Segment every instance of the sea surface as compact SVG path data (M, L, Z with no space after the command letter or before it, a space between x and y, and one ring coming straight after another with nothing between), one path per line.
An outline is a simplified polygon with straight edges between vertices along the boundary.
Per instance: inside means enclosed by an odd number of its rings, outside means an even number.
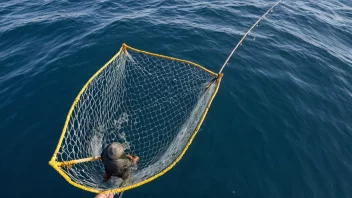
M236 52L224 70L224 76L218 93L202 126L192 145L180 162L168 173L152 182L125 193L123 197L177 198L181 197L204 198L216 197L269 198L352 198L352 0L301 0L293 1L285 0L256 27ZM54 151L70 106L85 82L126 43L135 48L193 61L217 72L241 37L276 1L268 0L250 0L246 1L228 0L205 1L195 0L135 0L117 1L107 0L85 1L50 1L0 0L0 153L1 197L76 197L89 198L95 195L70 186L48 163Z

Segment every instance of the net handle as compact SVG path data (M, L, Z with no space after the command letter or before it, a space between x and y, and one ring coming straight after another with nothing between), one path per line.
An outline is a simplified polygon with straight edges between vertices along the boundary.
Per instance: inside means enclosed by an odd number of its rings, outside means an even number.
M56 165L59 167L66 166L70 166L76 164L88 162L99 160L102 158L99 156L95 157L91 157L79 159L67 161L60 162L56 162Z
M237 44L228 57L222 66L218 73L220 74L223 70L224 68L227 64L230 59L239 46L240 45L241 45L243 41L253 28L263 19L264 19L267 14L276 6L282 1L280 0L278 0L268 11L261 16L261 18L259 18L253 26L246 32L242 38Z

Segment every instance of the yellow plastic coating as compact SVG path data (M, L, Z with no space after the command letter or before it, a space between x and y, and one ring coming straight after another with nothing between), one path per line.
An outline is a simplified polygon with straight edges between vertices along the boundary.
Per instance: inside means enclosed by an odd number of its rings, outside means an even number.
M76 187L83 190L95 193L105 192L110 192L117 193L132 189L145 184L161 176L175 166L177 162L181 159L191 144L205 118L211 104L219 88L221 79L224 74L218 74L211 71L195 63L188 61L184 60L161 55L139 50L123 44L119 51L102 67L91 77L83 87L74 101L68 113L58 144L52 157L49 163L67 182ZM122 52L126 52L126 49L128 49L139 53L143 53L148 55L171 60L186 63L192 65L201 69L207 72L212 75L217 77L216 83L216 88L207 104L197 125L190 138L180 154L170 165L163 170L157 174L151 177L139 182L135 184L124 187L105 191L101 191L96 189L84 186L73 181L71 179L61 168L62 167L73 165L79 163L83 163L92 161L100 159L100 157L91 157L80 159L73 160L62 162L57 162L56 158L62 143L72 113L74 108L79 100L81 96L93 79L98 75Z
M136 49L131 47L124 44L125 45L127 49L140 53L146 54L152 56L175 61L189 64L199 68L214 76L217 76L218 74L207 69L202 66L199 65L195 63L189 61L176 58L166 56L153 53L152 53L145 51Z
M86 158L75 160L66 161L62 162L57 162L56 165L60 167L63 166L68 166L80 163L88 162L98 160L102 157L88 157L90 158Z
M62 171L60 167L58 167L56 162L50 161L49 160L49 164L62 176L63 176L64 179L70 184L80 189L91 192L95 193L99 193L100 191L96 189L86 187L71 180L71 179L66 173Z

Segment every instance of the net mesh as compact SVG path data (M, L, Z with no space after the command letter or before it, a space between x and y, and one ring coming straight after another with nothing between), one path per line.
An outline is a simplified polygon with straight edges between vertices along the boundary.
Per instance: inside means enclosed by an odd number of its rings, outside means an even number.
M181 153L194 132L209 101L215 90L217 83L213 83L207 89L207 85L215 76L187 62L177 61L173 59L163 58L137 51L128 49L123 51L104 68L88 85L81 94L69 117L62 143L57 153L55 161L62 162L100 156L102 149L107 145L113 142L119 142L124 145L126 153L139 156L138 166L134 167L130 178L126 181L121 181L117 178L112 178L107 182L103 182L104 167L101 161L97 160L59 167L73 182L92 189L103 190L114 189L132 185L147 179L159 173L172 164Z

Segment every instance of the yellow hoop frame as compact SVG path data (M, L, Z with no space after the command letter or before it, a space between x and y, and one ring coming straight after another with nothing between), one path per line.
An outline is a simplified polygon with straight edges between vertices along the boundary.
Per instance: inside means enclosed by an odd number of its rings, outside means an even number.
M83 190L95 193L108 192L119 193L128 190L132 189L145 184L161 176L175 166L177 162L181 159L191 144L197 133L201 125L202 124L211 104L218 90L220 85L221 79L223 75L222 73L217 74L195 63L185 60L180 59L157 54L144 51L133 48L125 44L123 44L119 51L103 66L89 79L80 91L72 104L65 121L63 129L56 148L54 153L49 163L67 182L76 187ZM57 162L56 159L58 153L65 135L68 124L72 113L75 107L81 96L93 79L98 75L114 60L123 52L126 52L127 49L133 51L144 54L161 58L175 61L189 64L203 70L217 78L216 83L216 88L208 102L206 107L196 127L186 145L183 149L179 156L167 167L163 170L157 174L135 184L119 188L103 191L88 187L84 186L73 181L71 179L65 172L60 169L60 167L65 166L70 166L75 164L98 160L101 158L99 157L92 157L80 159L61 162Z

